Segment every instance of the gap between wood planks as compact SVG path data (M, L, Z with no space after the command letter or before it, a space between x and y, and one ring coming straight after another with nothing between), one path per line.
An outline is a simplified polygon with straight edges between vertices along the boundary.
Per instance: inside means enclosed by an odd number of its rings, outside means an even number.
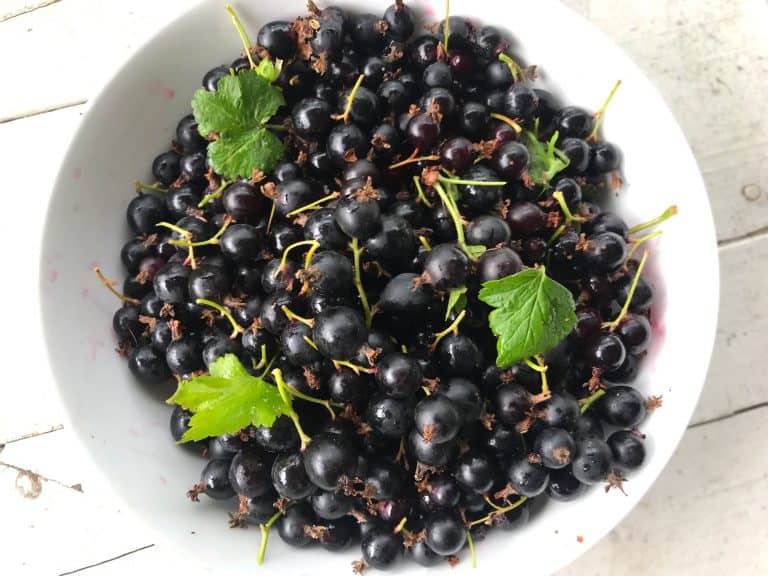
M62 0L43 0L39 3L31 6L25 6L16 10L0 15L0 22L4 22L12 19L51 5L59 2Z
M40 109L28 111L14 116L0 117L0 124L3 124L35 116L82 105L89 101L86 99L74 100L76 101L67 102Z
M85 571L91 568L97 567L125 557L144 550L154 547L155 544L149 544L104 560L96 563L92 564L73 570L61 573L57 576L67 576Z

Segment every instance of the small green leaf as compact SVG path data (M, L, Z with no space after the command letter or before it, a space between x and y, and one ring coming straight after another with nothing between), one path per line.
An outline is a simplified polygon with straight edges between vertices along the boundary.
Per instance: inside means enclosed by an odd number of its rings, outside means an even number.
M449 295L445 317L446 322L450 316L451 311L455 309L457 312L461 312L465 308L467 299L466 295L467 289L466 285L456 288L449 291Z
M182 438L182 442L201 440L211 436L237 433L248 425L261 426L271 426L279 415L289 414L291 407L285 403L276 386L249 374L234 354L227 354L209 365L210 375L204 375L181 381L175 394L167 402L177 404L195 413L190 420L190 427Z
M278 78L282 68L282 61L278 59L277 65L268 58L263 58L256 67L257 74L271 84Z
M547 143L540 142L536 135L536 131L526 131L523 132L525 144L529 152L530 158L528 169L528 175L533 183L548 187L550 182L556 175L567 167L570 161L555 145L559 136L559 132L555 132Z
M479 293L479 299L495 309L489 314L489 325L497 340L497 366L505 367L536 354L544 353L558 344L575 326L576 321L574 300L568 289L547 276L543 266L536 269L527 269L502 279L485 282Z
M255 168L266 173L271 171L284 155L284 149L281 140L266 129L262 128L231 135L225 139L220 139L211 143L208 148L209 160L217 172L228 179L250 176Z
M483 245L467 245L465 248L466 250L472 258L477 258L487 251L487 248Z
M235 75L225 76L219 80L216 91L197 90L191 103L199 131L204 136L215 136L215 141L210 144L208 152L210 164L216 172L228 179L240 177L250 177L255 169L268 173L282 157L284 153L282 141L262 127L285 102L281 89L272 85L256 70L247 70ZM277 68L270 62L269 67L265 64L263 72L268 75L275 73Z

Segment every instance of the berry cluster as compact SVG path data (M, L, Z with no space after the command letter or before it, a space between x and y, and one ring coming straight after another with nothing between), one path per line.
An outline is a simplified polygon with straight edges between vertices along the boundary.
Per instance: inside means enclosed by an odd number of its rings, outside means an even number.
M519 67L500 31L453 16L414 40L415 15L399 0L380 17L311 5L308 17L269 23L259 29L256 48L230 65L211 69L203 79L203 88L214 93L222 78L251 70L255 60L270 58L279 66L278 85L286 102L267 126L284 144L286 157L273 169L225 182L212 168L194 115L180 120L172 149L159 155L151 166L155 184L141 185L126 211L133 235L120 254L129 275L117 295L125 302L112 321L133 374L147 385L196 377L223 355L235 355L250 371L297 393L294 407L303 429L283 415L270 426L252 426L193 444L209 459L190 497L240 498L232 524L261 523L264 534L273 524L287 544L341 549L360 539L363 559L354 568L391 566L404 551L422 566L448 561L492 526L511 531L525 524L536 497L570 501L598 482L620 486L624 473L641 465L646 452L637 426L659 399L649 401L631 386L651 339L652 287L641 275L645 259L634 259L637 247L651 235L631 236L664 218L631 229L617 213L601 209L601 193L617 186L618 148L597 138L600 113L557 104L552 94L530 86L533 69ZM477 297L481 285L541 266L574 295L576 322L573 332L552 349L508 366L496 366L496 339L487 322L491 308ZM171 434L178 442L189 428L192 414L178 405L171 415Z

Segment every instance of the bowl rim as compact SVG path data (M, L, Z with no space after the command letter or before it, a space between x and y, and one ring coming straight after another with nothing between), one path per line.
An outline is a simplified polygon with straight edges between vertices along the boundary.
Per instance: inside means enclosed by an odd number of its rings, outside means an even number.
M215 0L193 0L190 4L139 43L113 68L94 83L93 95L84 106L84 111L62 157L46 206L39 259L38 296L40 327L45 344L46 362L50 375L46 383L53 389L60 404L64 407L61 418L66 428L74 431L75 442L70 443L73 449L86 457L81 460L89 465L89 473L96 491L107 489L109 495L119 503L122 513L127 512L144 529L149 529L157 541L163 543L167 550L179 549L175 543L134 510L130 502L117 491L109 488L109 476L103 467L99 465L86 441L87 429L74 419L63 393L64 389L55 373L51 351L55 345L46 329L49 317L44 299L46 258L51 242L49 237L50 223L58 216L53 212L54 198L67 179L66 168L75 152L77 143L95 108L109 91L115 80L132 61L160 37L166 34L181 20L217 1ZM702 190L709 220L702 227L712 231L713 241L701 247L714 254L715 269L711 270L711 282L707 287L709 297L714 306L709 312L711 327L702 345L706 350L706 369L710 367L714 348L720 305L720 264L713 213L703 176L683 130L664 98L655 85L617 43L588 19L569 6L555 0L538 0L554 10L561 10L565 17L578 21L600 44L611 46L622 66L641 79L667 113L671 129L680 135L685 146L679 149L680 154L684 154L695 169L695 185ZM668 435L664 442L673 448L663 455L654 454L654 460L658 470L653 479L644 486L636 487L633 496L637 496L633 504L625 507L617 517L613 524L595 532L581 546L579 553L571 556L559 564L556 570L561 570L582 556L624 521L626 517L645 496L664 471L687 429L698 403L707 377L705 372L703 378L696 382L695 401L691 401L685 417L685 424L676 429L672 442ZM242 4L242 0L234 0L232 4Z

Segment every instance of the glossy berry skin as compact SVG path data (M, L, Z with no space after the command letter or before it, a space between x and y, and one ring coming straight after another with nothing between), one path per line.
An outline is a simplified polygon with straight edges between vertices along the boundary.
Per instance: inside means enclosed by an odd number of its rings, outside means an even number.
M297 366L308 366L322 359L321 354L310 345L305 338L311 338L312 330L304 324L296 322L291 322L284 328L280 338L281 351L290 362Z
M170 427L171 436L175 442L179 442L187 431L189 430L189 421L192 417L192 413L178 405L175 405L171 414L169 427Z
M365 158L370 146L369 140L360 128L353 123L336 125L331 131L326 142L326 150L329 157L334 164L339 167L344 167L346 164L346 157L353 153L356 158Z
M328 250L318 252L313 256L305 273L306 279L299 275L313 291L317 293L340 295L348 293L353 285L353 265L347 257L335 251Z
M477 139L484 134L488 127L490 119L488 111L484 105L478 102L468 102L463 105L459 115L459 122L462 130L466 136L473 139Z
M261 231L257 228L248 224L233 224L229 226L220 239L220 246L223 255L235 262L243 264L254 261L263 248L263 237Z
M421 400L416 406L414 413L414 427L424 438L428 442L443 443L453 439L458 434L462 419L455 402L446 397L435 393Z
M559 131L561 138L571 137L584 139L589 135L593 127L593 116L585 110L577 107L570 106L561 109L555 116L554 120L555 124L555 128Z
M374 529L363 538L361 545L362 555L365 562L371 567L379 569L387 569L399 558L403 551L402 540L399 534L394 534L391 529Z
M347 307L341 306L325 310L315 317L312 332L312 338L321 353L330 359L345 360L354 356L366 342L368 332L361 314L355 310Z
M457 451L457 447L455 441L449 441L444 443L428 442L423 437L416 429L412 429L409 435L409 446L412 453L416 460L424 464L431 466L445 466L453 458Z
M470 450L470 451L460 456L457 463L455 473L455 477L458 482L464 486L479 493L484 493L492 488L495 477L495 468L492 463L486 455L482 453Z
M163 355L157 352L154 348L149 345L141 345L134 348L129 354L128 363L130 369L133 374L140 382L150 385L160 384L170 378L171 373Z
M421 153L426 153L435 147L441 134L440 124L428 114L422 113L412 117L408 123L406 129L406 135L414 149L418 149Z
M619 167L621 157L619 149L611 143L607 142L600 142L593 145L590 152L589 161L589 168L592 173L603 174L611 172Z
M606 390L606 394L597 401L595 405L599 416L607 423L621 427L630 428L638 425L645 417L647 411L644 397L636 389L621 385L612 387Z
M519 255L510 248L503 247L486 251L480 258L478 265L478 275L481 282L485 282L493 280L498 280L521 271L523 267L523 263Z
M460 334L447 336L439 343L437 351L439 369L446 375L472 378L480 374L483 363L483 355L474 341L466 335Z
M230 291L232 286L231 280L227 274L218 268L207 265L203 265L190 272L188 283L188 292L190 299L194 300L199 299L205 299L220 303Z
M232 460L228 475L230 483L236 494L249 498L255 498L266 494L272 490L272 486L270 474L271 462L262 452L246 449L238 452Z
M447 474L430 476L429 480L424 489L420 491L418 497L420 506L424 512L432 512L440 510L449 510L458 506L461 498L461 491L455 479Z
M596 437L587 437L577 442L576 447L576 454L572 462L572 472L574 477L583 484L592 485L604 481L608 474L613 461L611 450L607 443L601 439Z
M341 199L338 203L335 210L335 220L340 229L348 236L354 238L365 239L377 233L381 226L381 212L379 204L375 199L367 198L346 197Z
M139 310L138 306L125 304L121 308L117 309L113 316L113 328L118 337L133 343L137 342L141 335L145 331L145 327L143 323L139 321Z
M456 553L463 548L466 541L466 531L463 524L459 518L453 514L448 512L435 512L427 517L425 522L426 542L430 549L439 554L445 556L451 555Z
M405 399L412 395L422 385L423 375L418 361L401 353L393 352L380 358L377 363L376 381L380 389L393 398Z
M467 256L456 244L442 244L433 248L427 255L424 265L424 270L430 282L436 290L443 291L462 286L466 283L469 272L469 260Z
M295 35L291 28L291 23L284 21L273 21L262 26L259 30L257 35L256 42L259 46L265 48L274 59L288 60L294 55L296 47L296 40Z
M505 114L509 117L523 121L529 121L537 109L538 105L538 97L534 91L525 84L516 83L511 86L506 93L504 107Z
M513 180L518 179L524 170L528 167L530 160L530 155L526 147L522 144L518 142L505 142L494 152L493 161L494 169L501 175L503 180Z
M319 242L322 249L338 250L346 247L349 241L348 239L335 222L334 213L333 209L323 208L312 213L308 218L304 228L304 237L308 240L315 240Z
M470 380L466 378L456 377L441 381L436 393L450 399L456 406L462 419L463 423L471 422L479 417L483 406L483 399L480 391L476 385Z
M271 427L256 427L254 433L254 438L257 444L265 450L272 453L285 452L298 447L299 443L299 439L295 428L289 417L285 416L279 416L275 421Z
M202 368L202 359L199 341L191 337L187 337L171 342L168 346L165 353L165 360L169 368L174 374L181 375L186 375Z
M377 394L370 399L367 409L367 420L370 426L379 433L385 436L398 438L402 435L407 432L411 424L410 421L413 415L413 410L408 401L395 399L383 394Z
M589 268L598 272L612 272L622 265L626 259L627 251L626 243L623 238L612 232L604 232L590 236L587 240L587 244L583 251L584 262Z
M307 545L312 541L306 530L315 523L314 515L310 506L305 502L299 502L287 509L285 514L279 519L276 526L278 533L283 541L288 544L295 547L302 547Z
M173 151L170 151L159 154L154 160L152 166L152 174L157 181L164 186L169 186L179 178L180 174L180 157L178 153Z
M504 220L497 216L489 215L481 215L474 219L467 228L466 233L466 239L469 245L482 245L487 248L491 248L509 241L511 234L509 226Z
M590 344L586 352L586 359L591 365L608 372L619 369L626 358L626 350L620 338L613 334L601 334L594 340Z
M549 472L542 465L533 463L526 459L514 460L508 467L507 472L509 483L515 490L517 494L531 498L538 496L545 490L549 479Z
M467 139L462 137L458 137L445 142L441 148L440 155L440 159L441 165L451 172L462 172L471 166L473 159L473 155L471 149L471 142Z
M387 35L395 40L402 41L408 40L414 32L415 24L415 18L412 10L405 3L395 4L389 6L384 13L384 20L387 24Z
M208 71L204 76L202 80L202 85L208 92L215 92L217 89L218 83L221 79L229 75L229 69L225 66L217 66Z
M226 188L222 197L222 204L226 213L236 221L243 222L247 222L253 219L257 216L263 205L264 198L255 187L246 182L236 182Z
M165 203L160 197L149 194L137 194L130 202L126 210L127 221L132 231L136 234L149 234L159 231L156 227L157 223L163 221L167 218L167 209Z
M574 476L570 465L558 470L553 470L550 474L550 480L547 489L547 495L554 500L566 502L574 500L583 494L587 486L583 484Z
M435 566L445 561L444 557L431 550L424 540L416 543L407 550L411 559L421 566L428 567Z
M524 419L531 405L530 395L527 390L518 384L509 383L501 385L497 390L494 400L494 413L504 424L513 426Z
M650 321L644 316L630 313L626 315L617 328L616 333L619 337L629 353L636 355L641 354L647 350L652 338Z
M256 525L265 523L274 515L275 511L274 503L278 499L278 495L272 490L266 493L266 494L256 498L249 499L247 504L248 508L246 519L250 524Z
M611 450L615 464L624 470L634 470L640 467L644 463L646 452L643 440L641 436L633 431L625 430L618 430L608 437L607 442Z
M381 219L381 228L377 233L367 239L365 245L366 253L384 267L387 271L396 273L410 268L413 259L417 252L417 240L412 226L402 217L395 215L384 215Z
M354 448L345 436L327 433L313 437L312 441L306 449L303 456L306 473L313 484L324 490L333 490L337 488L342 476L349 476L353 474L357 458Z
M176 142L183 148L186 153L195 152L205 150L207 146L207 141L200 135L197 122L191 113L181 119L178 124L176 130Z
M558 143L558 147L564 156L568 159L569 163L565 170L567 174L575 175L582 174L587 170L589 164L590 154L589 146L585 140L578 138L564 138Z
M506 219L512 233L513 237L531 236L538 233L544 229L545 221L545 216L543 211L534 203L523 201L517 201L511 203L508 209Z
M332 520L340 518L346 515L352 507L353 502L353 498L344 494L343 492L331 491L319 491L311 496L311 501L312 507L315 513L319 518L327 520Z
M216 500L227 500L235 495L234 490L229 480L228 474L230 466L230 460L226 459L210 460L203 469L200 482L203 488L204 493L209 497Z
M272 483L276 491L283 497L293 500L300 500L306 498L316 491L316 487L310 480L307 474L303 458L300 453L289 453L279 456L274 462L271 471L271 475Z
M580 410L577 400L570 394L566 392L554 392L548 401L538 406L539 418L545 425L569 430L573 429L576 421L580 414Z
M572 436L564 430L559 428L544 428L537 436L533 444L533 452L541 457L542 464L549 469L559 469L568 465L575 452L575 443Z
M369 464L365 479L366 488L371 492L371 498L377 501L390 500L401 496L406 483L406 475L403 470L397 464L387 460L382 459L380 460L375 460Z

